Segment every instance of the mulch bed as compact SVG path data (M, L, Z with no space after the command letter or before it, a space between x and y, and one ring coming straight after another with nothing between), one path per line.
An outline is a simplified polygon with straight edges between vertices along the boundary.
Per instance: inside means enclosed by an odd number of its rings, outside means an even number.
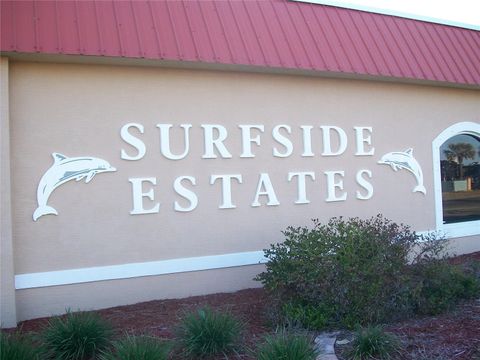
M225 293L179 299L157 300L96 311L103 317L112 323L118 336L128 333L133 334L148 334L164 338L173 338L175 326L184 312L207 306L219 310L228 310L246 323L245 340L246 346L253 350L266 333L273 331L268 318L269 306L267 297L262 288L242 290L234 293ZM404 349L401 359L424 360L445 360L449 359L462 360L480 359L480 299L461 304L448 313L433 317L417 318L386 326L386 329L396 334L401 338L404 345ZM41 330L49 320L47 318L23 321L19 326L22 332L36 332ZM453 258L452 262L459 264L472 260L480 261L480 252ZM231 357L233 358L254 359L245 354Z
M439 316L420 319L414 319L390 326L387 329L400 336L406 345L405 354L407 359L455 359L470 360L475 358L480 360L480 300L462 304L449 313Z

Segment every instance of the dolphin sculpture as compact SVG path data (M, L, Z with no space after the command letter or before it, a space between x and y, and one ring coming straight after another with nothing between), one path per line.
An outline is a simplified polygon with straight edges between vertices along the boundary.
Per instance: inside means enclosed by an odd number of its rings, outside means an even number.
M36 221L41 216L49 214L58 215L57 211L54 208L47 205L48 200L52 192L61 185L69 181L74 179L78 181L84 178L86 183L90 182L96 174L106 172L112 172L117 170L106 161L98 158L90 157L80 157L70 158L64 155L57 153L53 153L54 164L45 172L41 179L37 189L37 196L38 208L34 211L33 220Z
M426 190L423 184L423 175L421 167L417 161L413 156L413 149L409 148L403 152L391 152L386 154L382 156L381 160L378 161L378 164L383 164L390 165L393 170L397 171L400 169L404 169L412 173L415 177L417 182L417 186L413 190L413 192L420 192L426 195Z

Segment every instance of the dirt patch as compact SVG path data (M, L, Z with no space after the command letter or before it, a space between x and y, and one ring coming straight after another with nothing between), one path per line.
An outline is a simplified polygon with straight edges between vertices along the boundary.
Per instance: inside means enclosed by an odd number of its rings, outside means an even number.
M229 310L246 324L245 341L247 347L252 349L266 333L273 331L268 319L269 303L266 295L263 289L249 289L231 293L225 293L193 297L182 299L158 300L100 310L98 312L101 316L111 322L118 336L128 333L141 334L145 333L164 338L173 338L175 326L184 312L207 306L219 310ZM480 299L461 304L455 309L440 316L417 318L389 325L385 329L399 335L404 345L404 350L401 359L422 360L441 360L454 359L463 360L480 359ZM24 332L39 332L46 324L49 319L44 318L21 322L18 327ZM480 252L452 258L453 263L459 264L471 261L480 261ZM245 353L232 358L243 359L254 359ZM341 353L342 348L337 346Z

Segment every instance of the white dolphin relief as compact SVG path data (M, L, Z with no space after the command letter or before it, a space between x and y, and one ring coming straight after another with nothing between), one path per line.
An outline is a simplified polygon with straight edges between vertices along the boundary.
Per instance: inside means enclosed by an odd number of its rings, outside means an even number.
M417 186L414 187L413 192L420 192L426 195L426 190L423 183L423 173L421 167L417 161L413 156L413 149L409 148L403 152L391 152L384 155L382 157L378 164L383 164L390 165L393 170L397 171L400 169L404 169L408 171L413 174L417 182Z
M57 211L54 208L47 205L48 200L52 192L61 185L69 181L74 179L78 181L84 178L86 183L90 182L96 174L106 172L113 172L117 170L106 161L98 158L90 157L80 157L70 158L58 153L53 153L54 164L45 172L41 179L37 189L37 196L38 206L33 215L33 220L36 221L41 216L49 214L58 215Z

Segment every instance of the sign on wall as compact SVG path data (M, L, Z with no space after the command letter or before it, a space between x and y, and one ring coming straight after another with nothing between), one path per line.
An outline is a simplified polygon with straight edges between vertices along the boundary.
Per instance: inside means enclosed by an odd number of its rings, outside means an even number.
M270 136L275 141L271 149L271 161L292 156L294 149L300 152L303 158L326 157L337 157L348 151L353 151L355 157L369 157L377 161L372 161L372 168L377 164L390 166L394 171L405 170L411 173L416 181L412 191L426 194L421 166L413 155L413 148L402 151L395 151L385 154L379 159L375 159L375 149L373 141L373 128L369 126L353 126L354 143L349 145L346 129L331 125L319 125L321 136L317 139L312 135L313 126L303 125L293 128L289 125L282 124L274 126L266 135L266 127L262 124L249 125L241 124L237 126L240 130L241 152L235 155L226 145L227 137L232 136L224 126L216 124L201 124L203 150L202 154L190 154L190 130L193 126L189 124L179 124L182 134L181 138L172 138L170 131L174 124L157 124L155 131L159 131L160 149L160 156L170 161L182 161L188 156L196 155L201 162L210 159L230 159L234 157L245 159L255 159L257 150L263 146L261 137ZM79 181L84 179L87 184L98 174L117 171L107 160L88 156L70 157L57 153L53 153L54 164L43 174L37 188L37 197L38 207L33 214L34 221L45 215L58 215L58 211L48 204L50 195L60 186L72 180ZM375 171L366 168L357 171L355 175L356 189L348 191L344 186L345 168L326 169L321 173L313 171L294 171L285 168L285 182L296 189L296 198L291 201L298 205L311 203L311 199L308 192L309 184L316 181L321 175L326 181L326 195L323 201L327 203L348 201L351 197L365 201L370 200L375 193L371 180ZM160 212L160 203L156 201L156 177L128 177L131 184L132 207L126 210L132 215L140 215ZM146 130L141 123L128 123L120 128L120 137L126 145L120 149L120 159L127 162L142 161L147 151L147 144L141 139ZM195 190L198 175L194 173L188 173L174 178L172 186L180 201L174 201L173 210L177 212L191 212L197 208L200 200ZM243 173L225 173L220 171L209 176L209 185L220 183L222 203L211 205L221 209L236 209L235 193L234 189L243 183ZM275 186L268 172L259 173L255 192L251 194L250 207L271 206L280 206ZM174 154L172 150L171 143L183 143L183 150ZM317 142L322 142L321 153L314 154L313 144ZM299 132L301 143L295 143L290 135L295 131Z

